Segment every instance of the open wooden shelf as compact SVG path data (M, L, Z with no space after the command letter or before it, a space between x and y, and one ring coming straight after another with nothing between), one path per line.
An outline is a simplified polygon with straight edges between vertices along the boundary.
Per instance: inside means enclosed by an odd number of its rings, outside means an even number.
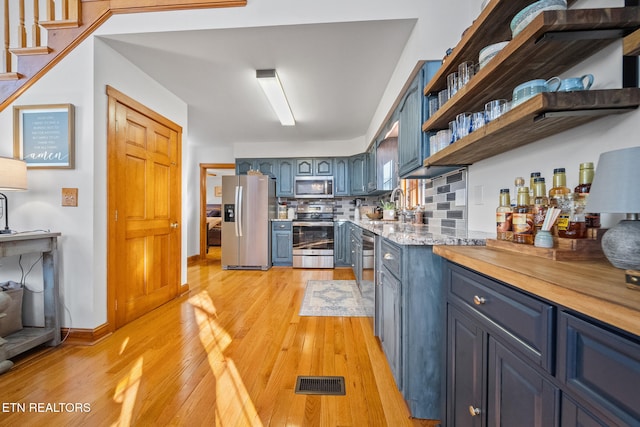
M546 11L539 15L460 90L423 124L423 131L434 131L447 128L449 123L461 112L483 111L485 103L494 99L511 99L514 88L524 82L538 78L548 79L569 69L612 42L637 29L640 25L640 7L625 7L623 8L583 9L556 11ZM433 92L446 88L445 77L433 80L426 86L425 91Z
M640 106L640 88L617 89L567 92L541 93L522 103L500 117L424 160L424 167L439 166L468 165L580 125L606 115L625 113Z
M627 56L640 56L640 29L639 29L624 38L623 45L623 54Z
M447 75L457 70L458 64L467 61L478 62L479 53L482 48L494 43L512 40L512 35L509 24L518 12L532 3L532 0L491 0L486 6L475 21L464 33L460 41L453 49L451 54L444 58L442 66L438 72L426 85L424 91L425 95L446 88L446 81ZM568 0L569 7L578 0Z

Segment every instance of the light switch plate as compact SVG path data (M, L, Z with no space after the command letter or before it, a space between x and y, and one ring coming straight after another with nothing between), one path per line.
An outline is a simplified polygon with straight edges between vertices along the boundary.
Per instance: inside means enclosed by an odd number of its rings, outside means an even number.
M62 206L66 206L77 207L78 205L78 188L62 188Z

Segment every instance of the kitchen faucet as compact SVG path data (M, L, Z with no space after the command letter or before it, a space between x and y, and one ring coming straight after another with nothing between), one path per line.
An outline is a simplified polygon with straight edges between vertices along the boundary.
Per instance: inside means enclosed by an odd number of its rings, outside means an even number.
M390 198L390 203L394 203L398 193L400 193L401 197L399 200L399 207L397 204L397 210L399 210L401 214L402 213L404 212L405 208L405 196L403 191L401 187L399 186L392 191Z

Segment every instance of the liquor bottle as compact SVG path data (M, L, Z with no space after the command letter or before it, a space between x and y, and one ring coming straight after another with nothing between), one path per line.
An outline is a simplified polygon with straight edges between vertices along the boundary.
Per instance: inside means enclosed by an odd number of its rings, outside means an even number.
M586 206L588 195L590 191L591 185L594 175L594 166L592 162L585 163L580 163L579 184L575 187L574 192L580 199L580 203L584 206ZM600 228L600 213L585 213L585 222L587 228Z
M520 187L517 197L517 203L513 211L512 219L513 239L513 243L534 244L535 231L533 210L529 202L529 191L528 187Z
M529 191L530 193L530 200L533 200L535 196L534 194L535 186L535 179L541 177L541 173L539 172L532 172L530 175Z
M545 178L543 177L537 177L534 181L534 200L533 204L534 224L537 232L541 229L549 206L549 200L547 196Z
M557 225L557 233L558 237L575 239L586 238L587 234L584 211L584 207L576 193L571 193L562 200L561 208L561 212L558 218Z
M499 207L496 210L496 222L497 240L512 240L512 212L509 189L500 189Z
M554 168L553 183L553 187L549 191L549 201L551 206L560 207L561 203L561 199L565 198L571 191L566 185L566 175L565 168Z
M513 207L516 205L517 197L520 188L523 188L525 184L525 179L522 177L516 177L514 181L514 186L515 186L513 194L515 196L511 205Z

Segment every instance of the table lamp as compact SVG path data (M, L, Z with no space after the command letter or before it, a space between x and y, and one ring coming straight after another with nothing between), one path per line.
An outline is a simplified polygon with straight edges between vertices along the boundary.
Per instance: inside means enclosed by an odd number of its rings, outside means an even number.
M618 268L632 270L640 270L640 146L606 152L600 155L595 174L587 201L585 212L604 213L626 213L626 218L607 231L602 238L602 248L605 255L611 264Z
M0 199L4 200L3 213L5 224L4 229L0 229L0 234L7 234L12 233L8 226L8 200L4 192L7 191L12 191L27 190L27 169L26 162L18 159L4 157L0 157Z

